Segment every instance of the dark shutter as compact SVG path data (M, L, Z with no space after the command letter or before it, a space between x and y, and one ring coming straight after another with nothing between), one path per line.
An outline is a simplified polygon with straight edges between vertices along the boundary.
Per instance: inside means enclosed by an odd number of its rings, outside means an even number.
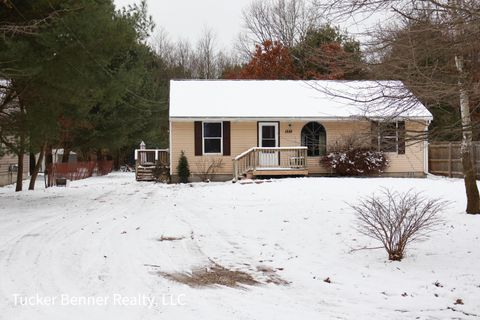
M377 122L373 121L371 121L371 140L372 148L375 150L379 150L379 143L378 139L379 131L379 125Z
M194 124L194 140L195 156L201 156L203 152L202 143L202 122L200 121L195 121Z
M224 121L223 124L223 155L226 156L230 156L231 154L231 125L230 121Z
M399 120L397 129L398 131L398 154L405 154L405 144L406 146L405 140L405 136L406 132L405 127L405 123L404 121L400 121Z

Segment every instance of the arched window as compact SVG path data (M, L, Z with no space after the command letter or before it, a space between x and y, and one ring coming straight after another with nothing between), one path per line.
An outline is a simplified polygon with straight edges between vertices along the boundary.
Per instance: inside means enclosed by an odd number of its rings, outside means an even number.
M301 145L308 147L307 156L318 156L326 154L326 132L324 127L320 124L316 122L309 122L302 128L301 135Z

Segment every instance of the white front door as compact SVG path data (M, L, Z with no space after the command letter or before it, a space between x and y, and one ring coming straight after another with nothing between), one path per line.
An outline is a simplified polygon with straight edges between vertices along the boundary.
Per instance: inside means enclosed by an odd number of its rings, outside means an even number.
M259 147L270 148L279 146L279 131L278 122L260 122L259 124L258 133ZM259 153L259 167L277 167L279 164L278 151L270 150L261 150Z

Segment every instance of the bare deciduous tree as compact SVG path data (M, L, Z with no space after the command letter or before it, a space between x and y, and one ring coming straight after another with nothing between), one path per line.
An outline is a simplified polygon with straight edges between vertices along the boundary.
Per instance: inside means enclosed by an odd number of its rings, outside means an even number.
M216 37L213 31L207 28L204 29L195 47L187 40L181 39L175 41L171 41L169 36L165 29L160 28L154 37L151 45L159 57L173 73L171 77L177 77L189 79L216 79L221 77L224 71L234 67L239 64L237 56L233 53L228 53L217 48L216 41Z
M267 41L278 41L288 47L292 47L302 40L305 36L307 32L320 24L321 17L318 10L313 6L303 0L267 0L269 1L255 0L242 12L245 32L240 34L239 41L237 49L244 53L252 52L256 45L260 45Z
M197 44L196 53L196 77L202 79L213 79L217 77L216 58L216 37L213 31L210 29L205 28Z
M385 79L396 79L404 81L408 88L431 106L447 102L459 109L461 114L461 122L458 126L462 134L462 160L467 199L466 213L480 214L480 197L477 185L472 141L473 131L472 113L480 102L480 28L480 2L472 0L433 0L419 1L397 0L384 1L368 0L352 0L344 1L332 0L327 3L318 0L318 6L324 9L327 14L346 19L358 13L389 12L396 17L395 23L389 21L380 28L370 44L367 44L372 69L376 78ZM396 108L400 110L409 108L408 98L402 94L395 96L390 96L391 100L399 102Z
M420 193L409 191L405 193L393 192L385 188L378 197L374 194L360 200L358 204L349 206L355 211L358 221L357 226L357 230L361 233L376 240L380 241L387 252L390 260L399 261L403 259L407 245L415 241L425 239L431 231L435 230L442 221L438 215L445 208L448 203L437 199L430 199L423 197Z

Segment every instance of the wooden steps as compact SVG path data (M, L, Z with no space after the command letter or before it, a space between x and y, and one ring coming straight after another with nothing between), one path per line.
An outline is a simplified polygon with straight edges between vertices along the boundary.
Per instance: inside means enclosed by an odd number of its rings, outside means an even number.
M139 181L155 181L155 176L154 174L155 166L138 166L136 170L136 180Z
M145 181L170 182L169 168L170 170L169 161L169 149L135 149L135 157L136 165L135 169L137 181Z

